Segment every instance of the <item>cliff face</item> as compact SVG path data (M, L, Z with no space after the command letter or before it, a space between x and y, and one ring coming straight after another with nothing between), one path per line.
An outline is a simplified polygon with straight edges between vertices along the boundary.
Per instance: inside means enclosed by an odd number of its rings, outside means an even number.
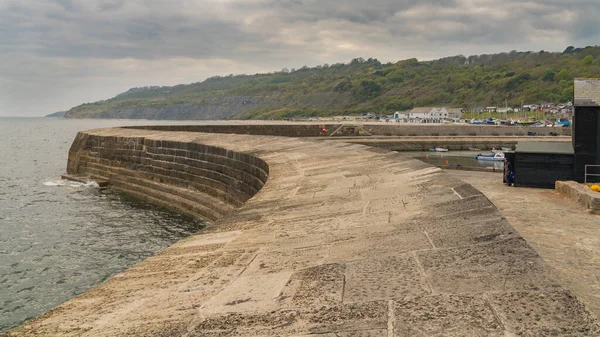
M75 113L68 114L65 118L106 118L129 119L146 119L169 120L216 120L227 119L243 110L236 110L235 108L227 106L216 106L212 105L206 106L201 106L186 104L158 107L134 107L111 109L104 110L90 115L83 115Z
M108 101L82 105L69 110L64 118L112 118L135 119L186 120L218 120L236 118L245 119L258 118L256 119L280 118L284 114L291 110L303 111L309 114L316 109L325 109L338 110L343 106L351 102L352 96L347 93L325 92L315 93L296 93L292 94L280 93L274 93L270 95L258 96L223 96L219 97L188 100L189 102L169 104L167 99L151 101L145 99ZM273 115L274 110L279 115Z
M71 109L66 113L65 118L111 118L134 119L186 120L214 120L227 119L235 115L238 115L259 106L264 100L256 97L246 96L229 96L222 98L215 102L192 104L150 105L142 104L130 106L118 105L113 106L104 104L96 106L82 106Z
M58 112L53 113L43 116L46 117L50 117L63 118L65 116L66 112L67 111L60 111Z

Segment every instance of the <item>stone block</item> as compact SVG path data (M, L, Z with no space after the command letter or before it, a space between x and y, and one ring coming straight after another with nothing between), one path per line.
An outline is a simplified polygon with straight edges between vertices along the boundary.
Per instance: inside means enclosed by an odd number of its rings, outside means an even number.
M594 317L581 302L579 302L571 292L567 290L550 291L516 292L489 295L491 303L496 310L505 327L510 333L520 336L596 336L600 336L600 327Z
M401 337L407 336L416 337L441 336L493 336L502 337L506 336L501 322L496 317L493 311L481 293L476 295L442 295L426 296L396 300L393 304L394 322L394 336Z
M490 291L511 291L561 288L561 284L548 269L546 265L532 248L521 238L515 238L461 248L442 249L417 252L417 256L431 282L434 293L474 293Z
M420 270L416 260L409 254L397 255L382 258L377 258L375 254L373 258L347 263L346 276L346 284L344 290L344 302L348 303L369 301L376 300L386 300L396 298L402 298L430 294L431 292L426 279Z

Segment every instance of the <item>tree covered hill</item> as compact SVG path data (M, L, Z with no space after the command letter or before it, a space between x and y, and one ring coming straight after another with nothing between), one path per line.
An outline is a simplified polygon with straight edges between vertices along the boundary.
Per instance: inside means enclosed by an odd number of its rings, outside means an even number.
M573 77L600 77L600 46L582 48L568 47L563 53L539 52L515 52L474 56L457 56L422 62L414 59L384 64L375 59L354 58L351 62L279 71L268 74L217 76L201 82L170 87L151 87L133 88L108 100L84 104L67 111L66 118L133 118L166 119L275 119L296 116L350 115L370 111L390 114L396 111L421 106L439 105L468 108L487 106L514 106L522 103L565 102L573 98Z

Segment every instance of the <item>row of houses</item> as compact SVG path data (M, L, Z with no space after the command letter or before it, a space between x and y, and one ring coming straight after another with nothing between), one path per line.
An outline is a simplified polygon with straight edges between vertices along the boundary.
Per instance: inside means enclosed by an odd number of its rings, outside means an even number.
M461 120L462 116L466 109L458 108L434 107L419 107L403 112L395 112L393 118L396 122L413 123L433 123L456 122ZM546 103L525 105L516 107L494 107L476 108L471 111L481 113L485 112L494 113L507 113L530 112L540 112L554 114L573 114L573 104L570 102L563 104Z
M405 112L394 112L394 118L397 122L412 123L441 123L449 121L459 121L462 117L464 109L458 108L434 107L421 107L417 108L414 108Z
M545 103L537 104L530 104L521 106L509 107L489 107L481 108L483 107L473 109L474 112L481 113L487 112L494 113L533 112L539 112L555 114L573 114L574 108L571 102L564 104Z

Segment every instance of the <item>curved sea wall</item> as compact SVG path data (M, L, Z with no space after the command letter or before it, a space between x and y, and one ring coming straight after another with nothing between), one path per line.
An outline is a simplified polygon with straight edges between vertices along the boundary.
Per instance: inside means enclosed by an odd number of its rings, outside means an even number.
M431 166L389 151L355 144L280 137L116 128L80 132L70 151L68 169L71 174L92 175L110 180L110 185L151 201L214 220L206 229L179 242L83 294L12 331L11 336L419 336L543 336L548 335L597 336L600 332L597 320L556 277L540 257L512 227L489 200L471 186Z
M87 176L109 181L112 187L153 203L158 204L189 214L203 217L210 220L214 220L240 206L262 188L268 177L269 168L266 162L254 156L229 150L223 148L196 143L138 137L100 136L89 133L79 133L70 149L67 170L68 174L76 176Z

